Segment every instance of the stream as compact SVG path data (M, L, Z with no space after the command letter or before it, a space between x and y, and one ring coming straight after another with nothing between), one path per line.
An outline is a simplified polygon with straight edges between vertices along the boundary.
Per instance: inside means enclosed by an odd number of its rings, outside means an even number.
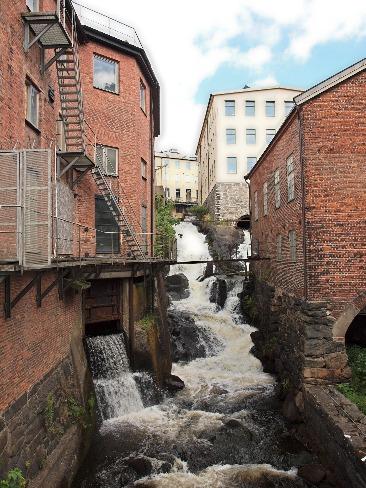
M185 381L185 388L173 396L165 396L158 404L147 406L146 393L151 384L146 375L143 381L130 371L125 358L125 350L121 335L87 338L87 344L96 389L98 408L103 421L90 450L81 478L75 486L83 488L112 488L129 487L152 488L236 488L309 487L297 474L296 467L313 461L312 455L292 436L281 414L281 406L275 395L275 378L263 372L262 364L250 352L253 344L249 335L254 329L244 322L239 312L239 294L243 288L242 276L227 278L228 296L222 309L210 301L210 290L215 278L197 281L204 271L205 264L173 265L169 274L183 273L189 280L189 297L172 302L171 309L176 314L189 314L194 320L206 355L190 361L174 363L172 373ZM183 261L211 259L204 235L191 222L182 222L175 227L178 236L178 258ZM123 359L109 358L111 351L122 355ZM111 368L97 366L102 361L107 364L112 361ZM114 371L112 378L109 369Z

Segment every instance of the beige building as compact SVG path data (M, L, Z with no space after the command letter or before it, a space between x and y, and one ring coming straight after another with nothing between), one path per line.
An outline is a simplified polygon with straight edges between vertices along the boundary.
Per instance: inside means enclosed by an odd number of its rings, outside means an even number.
M255 88L246 88L237 91L212 94L209 100L196 152L199 165L199 201L208 207L212 215L218 219L236 219L249 213L248 188L243 177L250 171L263 151L271 141L279 127L292 109L294 104L293 99L301 90L277 87L259 89Z
M185 156L173 148L168 151L155 153L155 185L158 190L162 188L166 198L178 203L197 203L198 199L198 167L196 157Z

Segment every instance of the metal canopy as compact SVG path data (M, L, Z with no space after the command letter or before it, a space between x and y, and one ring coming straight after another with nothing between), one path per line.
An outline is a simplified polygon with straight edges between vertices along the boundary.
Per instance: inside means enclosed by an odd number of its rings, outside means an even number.
M68 33L64 26L60 21L57 13L31 12L30 11L21 15L25 23L26 32L25 33L25 49L27 52L36 41L45 49L52 49L67 47L71 46L72 42ZM33 33L35 37L31 38L30 29Z

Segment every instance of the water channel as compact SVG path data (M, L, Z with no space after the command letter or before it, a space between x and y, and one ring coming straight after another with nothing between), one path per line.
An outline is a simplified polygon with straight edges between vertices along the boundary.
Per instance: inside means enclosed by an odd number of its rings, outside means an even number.
M250 352L253 346L250 336L252 328L244 322L239 312L239 294L242 289L242 277L228 277L228 297L222 310L208 300L214 277L198 281L204 270L204 264L191 265L177 265L171 268L170 274L184 273L189 280L189 297L172 303L171 309L179 314L189 314L195 321L206 356L173 365L173 373L185 381L185 388L173 396L165 396L156 405L151 405L151 396L145 394L152 384L146 376L133 374L129 369L122 336L89 337L88 344L100 415L104 420L90 450L82 479L77 486L84 488L109 488L132 487L153 488L166 487L171 488L308 487L297 475L297 466L312 461L312 455L292 437L280 412L280 407L275 395L275 379L263 371L261 363ZM192 223L184 222L177 225L179 260L211 259L205 238Z

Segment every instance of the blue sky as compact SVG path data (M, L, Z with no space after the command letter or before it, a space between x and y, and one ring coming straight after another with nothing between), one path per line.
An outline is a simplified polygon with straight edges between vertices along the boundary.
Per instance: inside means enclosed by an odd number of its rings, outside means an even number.
M182 2L169 2L165 0L141 0L127 3L120 0L77 0L82 3L135 27L149 57L161 87L161 135L156 142L157 149L177 148L183 152L190 153L194 152L209 95L213 92L240 89L246 84L250 86L263 86L284 85L306 89L366 56L366 0L250 0L186 0Z

